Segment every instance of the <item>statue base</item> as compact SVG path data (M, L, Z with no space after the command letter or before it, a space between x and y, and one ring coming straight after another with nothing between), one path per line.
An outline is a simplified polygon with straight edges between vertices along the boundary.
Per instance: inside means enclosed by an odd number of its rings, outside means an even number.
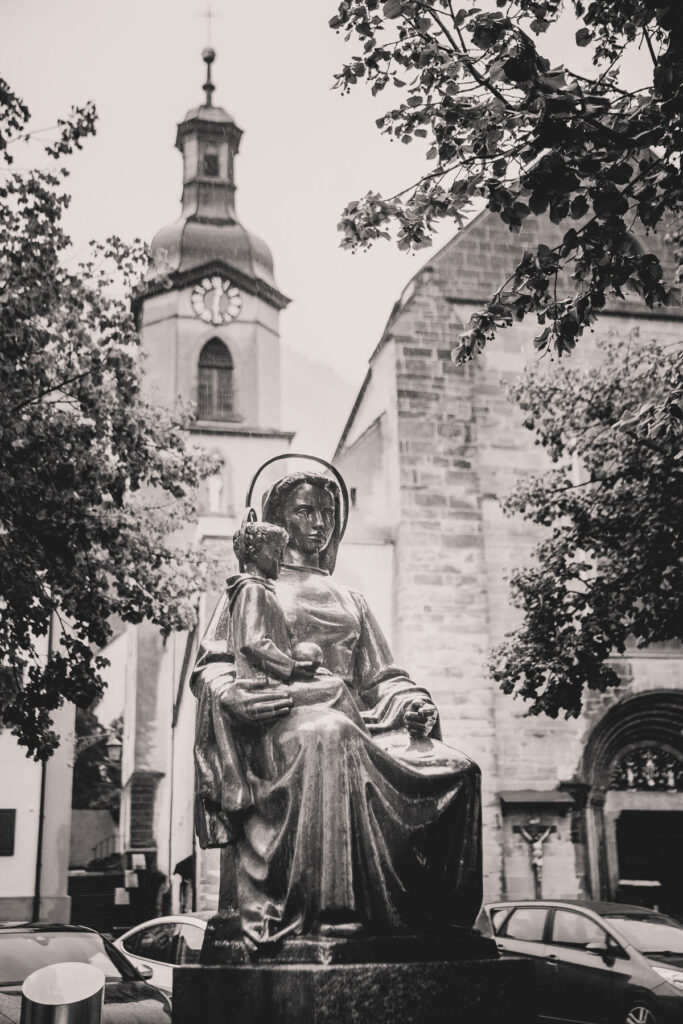
M243 966L267 963L278 964L342 964L456 962L498 958L497 946L493 940L467 928L453 926L438 932L417 935L402 933L373 936L362 935L349 937L313 935L295 937L274 943L263 943L256 949L243 942L239 916L230 912L220 911L208 922L199 963L209 966L224 965Z
M200 966L176 968L174 972L173 1024L273 1024L405 1024L532 1024L535 1020L533 965L528 960L500 959L494 942L465 928L455 928L433 935L403 935L343 938L310 936L291 939L272 947L249 951L225 916L217 915L208 928Z

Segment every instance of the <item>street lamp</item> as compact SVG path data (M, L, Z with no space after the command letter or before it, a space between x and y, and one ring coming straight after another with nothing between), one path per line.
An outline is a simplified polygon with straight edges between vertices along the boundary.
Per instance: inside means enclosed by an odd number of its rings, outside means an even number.
M119 764L121 761L122 745L115 732L107 730L101 732L87 735L83 735L76 737L74 747L76 757L93 746L106 740L106 748L109 761L113 764Z
M106 748L109 762L114 765L118 765L121 763L122 751L122 743L115 734L111 733L107 737Z

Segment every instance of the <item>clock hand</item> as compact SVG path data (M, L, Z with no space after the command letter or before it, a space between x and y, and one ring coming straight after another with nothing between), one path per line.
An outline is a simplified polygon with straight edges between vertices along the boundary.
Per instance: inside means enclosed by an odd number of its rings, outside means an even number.
M217 286L213 291L212 309L212 313L214 320L220 320L220 302L222 295L221 291Z

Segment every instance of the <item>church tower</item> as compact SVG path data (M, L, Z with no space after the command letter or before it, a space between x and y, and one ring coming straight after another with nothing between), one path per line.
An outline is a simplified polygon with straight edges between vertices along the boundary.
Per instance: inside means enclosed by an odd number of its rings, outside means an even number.
M235 207L235 168L242 132L231 115L213 103L211 72L216 53L209 47L202 52L207 71L202 104L189 110L178 126L176 144L182 155L182 196L180 218L157 233L152 242L152 264L137 310L142 349L145 353L145 387L150 398L162 406L180 399L195 405L191 440L222 459L222 469L204 483L200 499L199 534L207 544L229 541L240 522L250 478L261 463L287 450L294 435L280 429L280 366L279 313L290 302L277 288L269 246L239 223ZM129 920L143 920L161 910L196 908L198 892L208 893L206 907L217 899L218 850L199 856L194 837L193 743L195 702L187 686L197 642L218 595L205 595L198 628L189 637L173 633L164 643L158 629L148 622L126 631L127 652L118 659L125 663L125 717L122 774L121 840L131 890L121 898L130 908ZM216 546L216 558L226 559L225 543ZM235 565L225 564L226 576Z
M163 403L180 398L196 405L196 419L192 428L196 440L223 458L224 468L218 478L207 481L201 511L212 517L239 516L251 473L263 460L286 449L293 435L280 431L280 372L279 313L289 302L275 284L272 255L267 245L239 222L235 208L235 168L242 132L231 115L213 102L214 87L210 75L216 52L207 47L202 54L206 67L203 104L190 109L178 126L176 143L183 160L182 206L179 219L158 232L152 242L153 262L141 308L141 344L147 355L146 376L155 399ZM226 532L213 524L210 533Z

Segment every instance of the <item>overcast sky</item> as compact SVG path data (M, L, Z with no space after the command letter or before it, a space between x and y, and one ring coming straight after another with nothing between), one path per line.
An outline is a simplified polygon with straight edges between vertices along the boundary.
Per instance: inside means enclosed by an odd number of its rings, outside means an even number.
M399 253L390 243L379 243L371 253L351 255L339 249L336 225L345 203L372 188L387 195L413 181L423 164L423 149L391 142L380 134L373 123L391 101L387 93L374 100L363 86L347 97L331 89L334 72L354 49L326 25L337 5L331 0L260 0L213 0L213 26L215 102L227 108L244 132L236 169L238 215L243 224L263 237L274 251L277 285L294 301L280 320L284 343L328 364L354 383L359 382L397 296L431 251L414 256ZM66 221L77 250L112 233L150 240L159 227L178 219L181 188L181 159L174 147L176 125L189 108L203 101L204 66L199 55L207 41L206 0L0 0L0 64L2 74L30 106L35 128L50 125L73 104L94 100L99 112L98 133L73 160L69 187L74 199ZM567 27L550 35L551 52L562 59ZM17 166L30 162L30 154L15 146ZM584 72L589 68L587 51L580 51ZM452 233L445 228L437 240L442 245Z

